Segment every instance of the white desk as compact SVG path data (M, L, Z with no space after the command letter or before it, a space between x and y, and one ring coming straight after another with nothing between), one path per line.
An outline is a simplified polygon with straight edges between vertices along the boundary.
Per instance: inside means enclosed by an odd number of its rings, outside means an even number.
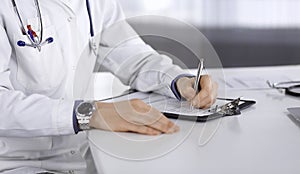
M178 174L184 173L189 174L203 173L208 174L249 174L258 173L265 174L267 173L278 174L286 173L291 174L296 174L300 173L300 124L292 120L286 108L294 106L300 106L300 98L286 96L273 89L266 89L262 90L231 90L227 91L227 96L234 97L244 96L246 98L251 98L256 100L257 104L252 107L242 112L241 116L229 117L204 123L194 123L186 121L176 121L181 128L181 132L171 135L164 135L157 137L152 137L126 133L115 133L103 131L90 131L89 136L92 152L99 169L106 174L118 174L122 173L139 174L167 173ZM241 74L246 73L271 74L279 71L286 74L292 78L300 78L300 66L290 66L286 67L256 68L228 69L224 70L226 78L238 72ZM102 74L98 78L112 78L106 74ZM97 95L100 99L103 96Z

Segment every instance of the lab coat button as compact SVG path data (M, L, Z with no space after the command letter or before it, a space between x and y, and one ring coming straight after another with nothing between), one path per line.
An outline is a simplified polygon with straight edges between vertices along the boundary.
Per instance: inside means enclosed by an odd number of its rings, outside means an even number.
M74 19L71 17L70 16L67 20L69 21L67 22L70 22Z
M76 154L76 151L72 150L69 152L73 155Z

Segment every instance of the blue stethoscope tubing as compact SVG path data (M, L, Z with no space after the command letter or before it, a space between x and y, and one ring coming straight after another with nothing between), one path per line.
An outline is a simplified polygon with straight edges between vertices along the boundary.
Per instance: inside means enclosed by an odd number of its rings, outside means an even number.
M26 32L26 29L24 28L24 24L21 17L17 7L17 4L15 0L11 0L13 5L13 7L18 18L21 26L22 33L27 35L31 43L31 44L26 43L25 41L19 40L17 43L18 46L23 47L27 46L31 47L36 48L40 51L41 51L41 47L47 44L53 43L54 39L53 37L48 37L44 42L43 39L43 22L40 8L38 0L35 0L35 3L38 14L40 24L40 28L41 32L40 31L40 36L37 41L35 40L33 36L28 33L31 31ZM90 34L92 39L94 36L94 30L91 11L90 5L90 1L88 0L86 0L86 6L88 14L90 25Z
M92 17L90 5L90 1L88 0L86 0L86 5L89 18L90 24L90 34L93 39L94 36L94 30Z

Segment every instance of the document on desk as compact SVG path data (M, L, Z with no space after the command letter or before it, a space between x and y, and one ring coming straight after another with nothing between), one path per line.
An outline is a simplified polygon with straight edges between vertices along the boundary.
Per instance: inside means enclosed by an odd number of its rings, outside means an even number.
M217 81L220 86L224 86L228 89L265 89L270 88L267 83L267 81L270 81L271 83L278 82L287 81L291 81L291 79L287 76L283 74L277 74L265 75L267 74L262 75L258 75L252 74L254 75L248 74L236 74L238 75L234 75L224 78L226 79L216 79Z
M153 93L136 92L131 94L117 98L108 101L108 102L135 99L140 99L142 100L149 105L157 109L162 112L172 113L181 115L198 116L206 116L210 114L209 109L197 109L192 107L189 102L185 101L178 101L177 99L169 97L154 93ZM215 108L216 105L220 106L225 104L227 102L222 100L217 100L216 103L210 108Z

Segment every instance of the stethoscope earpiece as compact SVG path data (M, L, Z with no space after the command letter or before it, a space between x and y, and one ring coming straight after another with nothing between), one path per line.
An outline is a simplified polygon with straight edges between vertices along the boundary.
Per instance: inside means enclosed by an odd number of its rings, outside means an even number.
M26 45L27 44L23 41L19 41L18 40L17 45L21 47L25 47Z
M50 37L45 40L49 43L47 44L49 44L53 42L54 41L53 37Z
M50 37L48 38L39 45L37 46L44 46L46 44L50 44L54 41L53 37Z

